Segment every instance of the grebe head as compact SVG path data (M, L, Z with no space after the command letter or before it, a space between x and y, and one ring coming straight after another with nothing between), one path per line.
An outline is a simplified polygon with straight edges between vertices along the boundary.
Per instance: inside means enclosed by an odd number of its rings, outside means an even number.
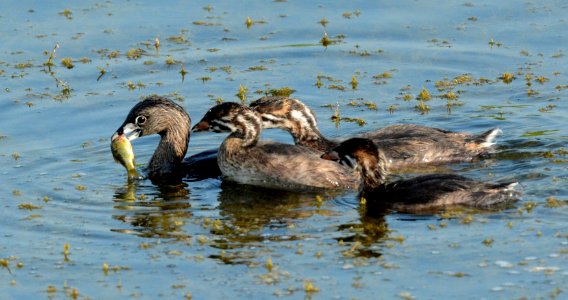
M386 166L386 159L382 153L371 140L363 138L351 138L341 143L336 147L323 154L321 158L337 161L342 164L353 167L360 172L364 179L365 187L368 188L375 187L385 182L388 172Z

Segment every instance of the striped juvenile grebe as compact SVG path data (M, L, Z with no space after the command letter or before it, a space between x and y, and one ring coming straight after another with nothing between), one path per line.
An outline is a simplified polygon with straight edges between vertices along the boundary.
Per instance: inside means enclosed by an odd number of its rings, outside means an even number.
M458 132L454 132L436 128L411 124L389 126L360 136L371 139L379 149L384 152L389 168L393 170L426 163L434 163L470 161L476 158L486 155L491 152L495 137L502 131L496 128L478 135ZM270 96L261 98L250 104L262 117L264 128L281 128L291 133L297 145L301 145L322 151L326 151L338 145L338 142L327 139L319 131L315 115L312 110L299 100L287 97L279 97Z
M227 102L215 106L208 111L199 123L193 127L192 132L207 131L230 133L220 146L218 154L218 165L225 179L239 183L288 190L341 189L357 189L360 184L360 175L352 169L330 161L321 159L321 153L307 147L273 142L263 142L258 140L262 129L262 123L260 115L249 107L237 103Z

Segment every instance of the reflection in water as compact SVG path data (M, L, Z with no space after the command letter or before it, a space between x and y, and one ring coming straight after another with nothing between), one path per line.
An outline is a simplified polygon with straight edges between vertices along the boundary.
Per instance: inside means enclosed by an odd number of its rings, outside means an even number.
M160 186L156 194L136 194L140 182L129 182L126 186L121 187L117 189L112 200L117 204L114 207L118 214L114 215L113 218L132 225L134 229L112 229L112 231L135 234L144 237L172 238L179 239L187 239L191 236L183 231L183 226L191 216L189 198L190 193L185 183L174 185Z
M262 230L267 229L277 233L279 229L285 229L294 224L294 220L307 218L315 214L328 215L333 212L319 208L318 198L325 199L331 196L314 193L304 192L299 193L261 188L253 186L235 184L223 181L219 195L219 210L226 227L230 226L234 231L224 233L229 240L238 243L267 240L277 240L283 237L268 235L264 236ZM286 236L287 240L301 238L293 236Z
M354 223L342 224L338 226L338 230L347 234L336 239L346 242L353 243L348 254L354 257L364 257L368 258L373 257L380 257L382 254L379 246L388 239L388 235L390 231L385 219L388 212L382 209L378 210L362 204L358 209L360 217L360 223Z

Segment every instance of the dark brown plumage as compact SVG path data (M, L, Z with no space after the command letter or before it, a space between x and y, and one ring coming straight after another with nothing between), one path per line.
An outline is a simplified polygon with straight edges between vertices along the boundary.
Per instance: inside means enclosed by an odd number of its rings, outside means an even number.
M361 189L362 195L373 204L402 211L417 212L455 205L459 205L484 208L514 201L520 194L514 189L519 183L513 182L496 184L477 181L463 176L452 174L434 174L419 176L409 179L386 183L387 170L384 156L371 140L362 138L353 138L343 142L336 147L322 155L322 158L333 160L352 166L360 172L364 182Z

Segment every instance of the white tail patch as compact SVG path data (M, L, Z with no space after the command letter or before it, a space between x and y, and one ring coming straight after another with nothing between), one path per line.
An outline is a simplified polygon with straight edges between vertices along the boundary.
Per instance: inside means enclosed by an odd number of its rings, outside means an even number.
M484 141L480 143L480 147L484 148L488 148L493 146L495 144L495 140L498 135L502 134L503 131L501 129L497 128L494 129L487 133L482 134L485 135L484 140Z

